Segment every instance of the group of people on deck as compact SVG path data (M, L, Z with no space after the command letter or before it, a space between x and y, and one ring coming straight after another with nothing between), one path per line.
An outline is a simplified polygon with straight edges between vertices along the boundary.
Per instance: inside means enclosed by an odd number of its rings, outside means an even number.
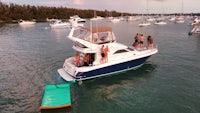
M100 50L101 52L101 57L102 57L100 61L101 64L108 62L108 57L109 47L107 45L106 48L103 44Z
M90 57L91 57L89 53L88 53L84 55L83 60L83 66L89 66L91 60ZM75 56L76 67L77 66L79 67L82 66L80 55L81 54L77 52Z
M86 53L81 61L81 56L79 52L77 52L75 56L75 60L76 66L80 67L81 66L89 66L94 60L94 54L92 54ZM108 62L108 57L109 47L107 46L102 45L101 50L100 48L101 56L100 63L102 64Z
M133 47L138 48L144 48L144 44L145 36L144 38L143 34L140 34L139 36L138 32L135 37L134 36L135 42L133 43ZM154 47L153 46L153 38L150 36L148 36L147 39L147 49Z
M84 55L81 61L81 56L79 52L77 52L74 58L75 60L75 62L76 66L80 67L81 66L89 66L94 60L94 54L87 53L85 54ZM108 57L109 47L107 46L102 45L101 50L100 48L101 56L100 63L102 64L108 62Z

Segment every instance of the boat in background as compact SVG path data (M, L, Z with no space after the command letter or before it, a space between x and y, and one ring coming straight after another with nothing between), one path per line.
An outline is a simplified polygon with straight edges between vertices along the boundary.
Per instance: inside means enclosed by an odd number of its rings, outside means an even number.
M114 19L110 20L111 22L116 23L120 22L122 20L119 18L112 18Z
M27 21L20 19L18 22L19 25L33 25L37 22L33 21Z
M73 15L75 16L70 16L69 22L71 23L71 26L78 27L79 26L83 27L86 22L86 19L81 18L77 15Z
M149 57L157 53L158 49L154 47L150 48L149 49L145 48L138 49L131 46L130 47L123 44L117 42L114 34L111 27L92 27L88 28L80 27L72 27L72 28L68 36L68 38L74 42L73 48L77 53L78 57L73 56L66 59L61 69L58 69L58 72L63 79L67 81L80 81L95 78L104 76L120 72L138 68L138 67L142 66ZM102 53L102 48L103 49L106 48L110 51L108 51L107 54Z
M147 17L146 21L150 22L154 22L156 19L152 17L148 16L150 17Z
M139 20L141 17L137 16L128 16L127 19L128 22L131 22Z
M193 26L192 30L187 34L189 35L196 34L200 34L200 23L194 25Z
M143 22L139 23L139 26L142 27L150 26L152 24L150 22L146 21L141 21Z
M183 16L180 16L175 19L175 23L184 23L185 21Z
M99 16L98 17L95 10L94 12L94 17L89 20L94 21L96 21L104 19L103 17Z
M166 25L168 23L162 20L158 20L153 24L158 25Z
M174 20L175 22L176 17L174 16L171 17L170 16L168 20L173 22Z
M197 16L191 24L192 26L196 25L200 23L200 20Z
M175 19L175 23L176 23L180 24L185 22L185 19L183 15L183 0L182 0L181 9L181 11L180 16Z
M95 16L97 17L94 17L89 20L94 21L105 19L104 18L100 16Z
M140 23L139 24L140 27L145 27L151 25L151 23L150 22L155 21L155 19L149 16L149 10L148 10L148 7L149 7L149 1L148 0L146 0L146 3L147 3L147 7L146 7L147 8L146 10L148 15L146 19ZM143 16L143 15L142 16ZM144 18L144 17L143 17Z
M50 27L53 28L66 28L70 27L70 23L68 22L63 22L62 20L56 19L52 19L50 22Z

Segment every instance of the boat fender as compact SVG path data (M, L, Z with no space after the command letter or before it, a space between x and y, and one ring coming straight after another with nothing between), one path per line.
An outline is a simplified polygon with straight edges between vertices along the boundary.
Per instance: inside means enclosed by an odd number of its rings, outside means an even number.
M82 85L83 81L82 83L82 80L79 80L78 83L80 85Z

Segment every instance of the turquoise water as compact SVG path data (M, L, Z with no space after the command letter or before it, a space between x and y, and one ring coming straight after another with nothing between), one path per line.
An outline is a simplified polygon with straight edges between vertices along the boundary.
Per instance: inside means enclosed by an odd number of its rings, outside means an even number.
M102 26L106 25L112 27L117 38L117 41L130 46L133 42L133 38L136 33L143 33L146 38L148 34L153 36L155 44L158 46L159 52L151 57L141 68L105 77L84 81L81 85L77 84L73 84L71 87L72 107L69 109L65 109L46 111L41 112L64 113L68 112L73 113L200 113L200 64L200 35L193 35L189 37L188 34L191 28L187 23L181 24L168 23L166 26L159 26L153 25L144 28L138 27L138 22L126 22L112 23L104 21L100 21L94 24ZM38 23L32 26L22 27L15 24L4 24L0 25L0 113L38 113L40 112L39 108L41 104L44 88L46 84L54 84L67 83L57 74L57 69L61 68L65 59L66 58L75 54L72 48L72 41L66 38L69 32L69 29L57 29L53 30L48 28L48 23Z

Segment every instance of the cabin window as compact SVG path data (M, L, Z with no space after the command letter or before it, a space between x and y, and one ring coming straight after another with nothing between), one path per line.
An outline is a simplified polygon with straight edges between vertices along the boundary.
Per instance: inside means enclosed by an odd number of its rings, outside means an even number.
M107 32L103 32L98 34L100 40L104 42L105 41L107 40L108 34Z
M84 53L83 60L83 66L89 66L93 65L93 63L95 59L95 54L93 53L86 53L85 55Z
M123 49L121 50L117 50L114 54L122 53L127 52L129 51Z
M86 46L78 42L75 42L74 45L75 46L82 48L88 48Z
M134 49L129 47L127 49L131 51L134 51Z
M85 36L87 33L88 32L84 29L76 29L78 30L74 30L73 37L76 37L81 38L85 37Z

